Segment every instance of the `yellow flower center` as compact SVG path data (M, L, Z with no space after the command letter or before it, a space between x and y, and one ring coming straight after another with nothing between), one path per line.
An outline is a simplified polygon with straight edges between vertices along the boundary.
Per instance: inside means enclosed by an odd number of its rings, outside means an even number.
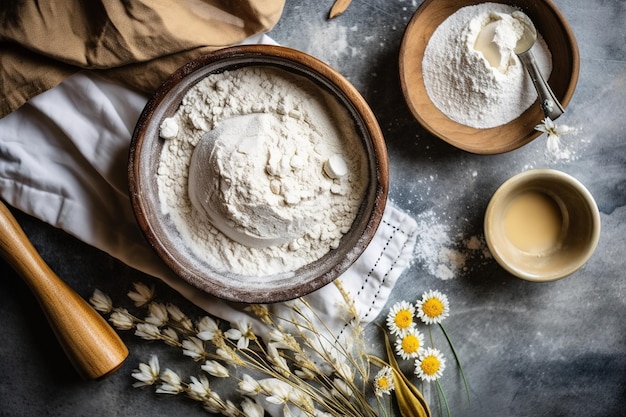
M420 347L420 343L419 339L415 335L411 334L403 338L401 345L404 352L408 354L416 353L419 349Z
M428 356L422 360L421 364L421 368L424 373L430 376L435 375L439 369L440 367L440 362L438 358L434 356Z
M405 329L409 328L413 320L413 316L409 310L400 310L395 316L394 321L396 325L399 329Z
M378 384L379 388L383 390L385 390L390 387L389 382L389 381L386 376L385 378L384 376L380 378L379 377Z
M437 298L431 298L427 300L422 304L422 309L425 315L431 318L434 318L442 314L444 310L444 306L442 302Z

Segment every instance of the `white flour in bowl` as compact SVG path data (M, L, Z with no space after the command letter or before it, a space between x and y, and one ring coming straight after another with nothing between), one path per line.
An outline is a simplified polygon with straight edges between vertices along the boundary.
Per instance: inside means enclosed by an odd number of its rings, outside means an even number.
M476 128L489 128L505 124L518 117L535 102L537 95L531 80L526 70L515 54L505 50L495 67L475 43L482 30L490 23L496 21L501 22L504 30L516 21L509 16L518 9L508 5L493 3L481 3L461 8L446 19L435 31L427 44L422 62L422 68L425 87L430 99L439 110L451 119L461 124ZM552 70L551 53L539 33L538 39L532 50L541 73L547 80ZM504 37L495 41L503 50L515 45L514 30L507 30Z
M262 276L293 271L320 258L337 245L356 217L369 180L366 157L354 124L348 113L333 97L302 77L269 67L246 67L212 75L201 80L186 93L177 112L161 124L161 135L165 142L161 153L157 181L162 212L169 215L184 241L196 256L219 270L245 275Z

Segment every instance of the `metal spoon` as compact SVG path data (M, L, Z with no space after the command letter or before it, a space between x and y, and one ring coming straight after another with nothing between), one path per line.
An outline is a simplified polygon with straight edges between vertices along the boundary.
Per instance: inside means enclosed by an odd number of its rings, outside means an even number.
M531 50L537 39L537 32L535 26L527 15L520 11L512 12L512 17L518 20L524 27L524 33L518 41L514 51L527 70L536 89L540 102L541 107L546 117L555 120L564 113L564 109L543 77L539 70Z

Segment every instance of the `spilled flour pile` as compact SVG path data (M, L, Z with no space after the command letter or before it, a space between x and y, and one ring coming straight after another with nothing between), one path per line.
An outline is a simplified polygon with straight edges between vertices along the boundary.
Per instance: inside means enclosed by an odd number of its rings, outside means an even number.
M475 235L466 237L461 234L454 236L447 225L442 223L434 211L430 210L420 214L417 218L418 227L417 232L418 238L415 250L415 260L422 265L431 275L443 280L446 280L461 276L468 271L470 262L474 264L491 259L491 255L483 237Z

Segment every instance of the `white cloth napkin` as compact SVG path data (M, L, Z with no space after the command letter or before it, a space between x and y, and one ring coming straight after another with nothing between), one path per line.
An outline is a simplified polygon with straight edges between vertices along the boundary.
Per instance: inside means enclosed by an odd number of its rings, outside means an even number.
M128 197L127 170L129 144L135 124L148 98L121 86L105 81L90 73L79 73L70 77L58 86L32 99L21 108L0 120L0 194L5 201L20 210L63 230L85 242L106 252L130 266L161 279L191 301L217 317L234 322L241 318L241 307L219 300L196 289L173 274L160 260L144 239L136 222ZM341 278L344 286L352 296L364 324L374 319L381 310L396 281L411 260L416 238L417 222L393 206L388 204L379 229L366 251ZM343 327L336 303L340 295L332 284L306 297L331 329L339 330ZM260 35L250 39L246 43L274 43L268 36Z

